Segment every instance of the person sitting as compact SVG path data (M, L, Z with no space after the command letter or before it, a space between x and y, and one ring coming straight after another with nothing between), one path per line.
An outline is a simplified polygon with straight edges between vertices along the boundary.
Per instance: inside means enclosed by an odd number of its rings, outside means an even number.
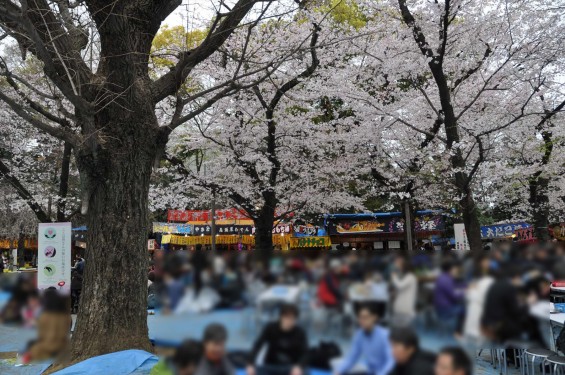
M357 315L360 328L354 335L350 351L337 370L338 375L348 374L357 362L362 358L364 361L369 374L380 375L386 375L394 368L394 360L391 346L389 340L389 331L377 324L379 316L370 305L362 305L359 309Z
M160 360L151 370L150 375L194 375L197 367L202 357L202 348L200 344L193 340L185 340L177 349L171 358Z
M434 370L435 356L431 353L425 352L420 349L418 336L412 328L406 327L399 327L392 330L390 334L390 340L392 347L392 351L395 361L395 365L390 375L434 375Z
M69 333L72 323L68 298L62 296L53 288L49 288L45 290L43 297L43 309L37 321L38 336L36 341L32 344L27 352L23 355L22 359L23 363L28 363L32 361L39 361L54 357L63 351L67 346L70 338Z
M41 303L39 295L36 291L32 291L28 296L26 304L23 308L21 313L24 327L28 328L32 328L36 326L38 317L41 311Z
M205 329L203 339L204 355L200 362L196 371L195 375L235 375L235 369L227 358L226 355L226 342L228 337L228 333L223 325L215 323L211 323Z
M304 370L307 363L308 341L305 331L297 325L297 321L299 312L296 306L288 304L281 307L279 321L268 324L263 330L253 347L249 365L247 367L247 375L256 375L255 364L263 347L267 344L267 350L264 361L258 374L273 375L300 375L304 374Z
M462 348L456 347L449 347L441 350L437 358L435 369L435 375L472 375L472 364L470 359Z

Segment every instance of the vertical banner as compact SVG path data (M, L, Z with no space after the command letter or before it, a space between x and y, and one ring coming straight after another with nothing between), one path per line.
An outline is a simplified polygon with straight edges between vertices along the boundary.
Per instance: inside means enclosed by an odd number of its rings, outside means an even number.
M38 289L42 290L50 287L54 287L59 291L66 294L70 294L71 272L71 248L72 240L71 223L40 223L38 233L38 266L37 281Z
M454 225L455 247L455 250L470 250L470 247L468 241L464 224L460 223Z

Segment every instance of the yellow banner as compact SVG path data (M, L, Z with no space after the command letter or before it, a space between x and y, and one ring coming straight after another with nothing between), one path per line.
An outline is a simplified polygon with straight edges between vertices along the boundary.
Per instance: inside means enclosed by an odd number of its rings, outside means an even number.
M291 238L290 242L290 246L292 249L297 248L308 248L327 247L331 247L331 241L330 237L325 236L321 237L295 237Z
M164 235L162 243L170 243L176 245L211 245L211 236L190 236L168 235ZM246 235L241 236L233 235L218 235L216 238L216 244L223 245L236 244L241 243L244 245L255 245L255 240L254 236ZM283 236L279 235L273 235L273 245L280 246L285 250L289 248L291 243L291 236L287 235Z
M18 244L18 240L17 240L0 239L0 249L13 249L17 248ZM24 248L28 248L29 249L33 248L37 248L37 240L35 239L24 239Z
M181 236L171 235L170 243L176 245L211 245L211 236ZM250 236L243 236L217 235L216 238L216 244L224 245L227 244L236 244L241 243L245 245L254 245L254 237Z

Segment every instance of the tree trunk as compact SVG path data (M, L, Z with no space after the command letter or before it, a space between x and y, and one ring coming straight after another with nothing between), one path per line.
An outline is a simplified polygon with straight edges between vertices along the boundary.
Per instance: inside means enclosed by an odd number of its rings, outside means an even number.
M462 212L465 229L470 248L475 258L477 258L481 255L483 250L479 218L476 204L473 197L472 191L468 189L460 201L460 205Z
M272 233L274 222L274 205L265 204L261 210L259 217L254 220L255 228L255 254L254 258L258 261L262 263L266 270L268 270L269 264L273 251Z
M63 367L94 356L129 349L139 349L151 351L148 335L147 320L147 283L148 193L152 167L157 150L164 145L157 141L158 129L156 119L152 112L152 104L136 97L129 104L131 109L135 104L136 110L125 111L118 106L110 106L96 117L96 127L104 129L104 142L98 143L94 152L90 146L76 153L77 163L81 176L81 185L87 204L87 248L85 252L85 265L83 287L75 329L72 339L69 357L60 360L58 366Z
M414 223L414 217L415 219L413 201L409 198L402 201L402 208L403 218L407 221L408 217L410 221L410 225L408 228L408 224L406 221L403 235L404 247L408 252L416 250L415 244L416 242Z
M18 238L17 247L17 263L18 267L23 267L25 264L25 253L24 255L25 247L25 239L23 231L23 227L20 227L20 230Z
M72 151L72 145L65 141L64 146L61 168L59 187L59 191L57 201L57 222L64 222L66 219L65 211L66 207L66 200L68 192L68 187L70 167L70 163Z
M540 176L541 173L535 176L530 180L529 185L530 194L529 201L530 205L532 208L532 212L534 224L534 234L538 241L543 243L550 240L549 229L549 198L547 192L549 183L549 179Z

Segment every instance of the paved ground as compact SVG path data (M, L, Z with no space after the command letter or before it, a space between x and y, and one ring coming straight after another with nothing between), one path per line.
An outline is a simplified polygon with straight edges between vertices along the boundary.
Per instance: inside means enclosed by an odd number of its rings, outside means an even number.
M230 336L227 346L232 350L242 349L247 350L250 346L253 339L257 334L257 318L253 310L249 309L236 311L230 310L218 311L207 314L196 314L184 316L148 316L148 321L150 337L158 342L165 343L169 342L173 343L188 337L197 338L201 337L204 327L210 322L219 322L227 326ZM11 327L0 326L0 352L16 352L23 349L27 342L35 336L34 331ZM14 367L15 361L13 357L8 359L0 359L0 375L38 375L45 365ZM436 351L447 345L453 345L454 341L449 339L446 335L440 335L431 331L421 329L420 334L422 347L428 350ZM338 342L347 351L348 342L336 332L323 327L313 327L311 331L311 344L316 344L321 340L332 340ZM490 364L490 351L485 351L478 360L475 374L499 374ZM509 374L518 374L518 371L510 367ZM144 374L148 371L141 371L137 374Z

